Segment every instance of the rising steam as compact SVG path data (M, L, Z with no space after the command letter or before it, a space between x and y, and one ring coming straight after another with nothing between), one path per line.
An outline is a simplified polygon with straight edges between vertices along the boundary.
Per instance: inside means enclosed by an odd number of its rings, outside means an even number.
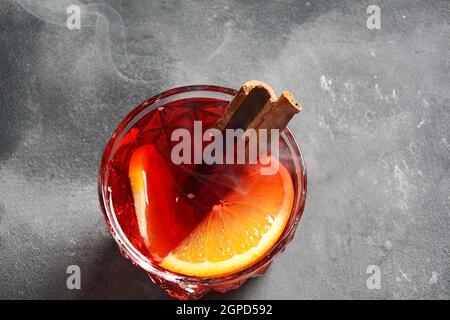
M123 19L117 11L108 5L98 3L88 4L83 4L76 0L44 0L39 2L31 0L17 0L20 5L28 12L34 16L51 24L66 27L66 22L68 15L66 11L69 6L76 5L80 7L81 15L81 27L91 27L95 28L95 42L97 49L97 53L101 59L113 67L117 73L128 80L134 81L147 82L138 73L131 63L127 51L125 39L125 29ZM111 50L112 47L124 57L124 61L116 62Z

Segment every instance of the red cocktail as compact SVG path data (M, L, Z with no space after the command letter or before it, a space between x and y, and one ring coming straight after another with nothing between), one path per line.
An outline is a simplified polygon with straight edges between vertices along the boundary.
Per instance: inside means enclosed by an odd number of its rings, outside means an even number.
M246 165L231 164L216 168L202 177L200 186L191 179L199 167L192 163L173 163L172 151L178 142L172 139L175 130L182 128L193 134L195 121L201 121L203 131L213 127L235 94L235 90L213 86L189 86L166 91L137 106L119 125L106 147L101 164L99 179L99 194L102 208L109 228L118 244L122 254L147 272L152 280L174 296L180 298L198 298L211 289L222 292L238 287L248 278L263 272L275 255L279 253L292 238L304 207L306 192L306 172L299 148L289 130L284 130L280 136L280 157L272 161L279 161L279 171L274 176L264 176L260 174L261 163ZM209 142L202 142L200 146L192 144L192 155L196 152L195 148L205 149Z

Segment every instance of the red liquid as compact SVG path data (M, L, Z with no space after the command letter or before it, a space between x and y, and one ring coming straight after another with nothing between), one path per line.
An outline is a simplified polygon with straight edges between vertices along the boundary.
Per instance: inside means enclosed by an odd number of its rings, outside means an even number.
M193 205L191 199L186 196L186 182L195 165L189 164L175 165L171 160L171 150L179 142L170 140L173 130L183 127L192 133L194 120L202 120L203 131L212 128L227 106L228 101L206 98L190 98L169 103L150 112L137 121L121 140L109 163L108 184L111 194L112 203L118 221L123 231L133 245L146 256L154 261L159 262L185 238L201 220L208 208L214 204L217 199L214 193L203 193L202 198ZM151 242L146 244L140 232L129 174L130 158L140 152L147 177L148 201L152 207L152 213L149 219ZM288 169L292 170L292 159L281 159ZM280 141L280 154L288 154L286 145Z

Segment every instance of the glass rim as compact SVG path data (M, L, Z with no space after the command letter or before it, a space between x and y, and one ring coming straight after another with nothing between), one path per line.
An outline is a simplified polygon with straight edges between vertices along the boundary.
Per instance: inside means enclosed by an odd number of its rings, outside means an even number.
M220 97L224 99L230 99L236 95L237 90L230 88L213 85L188 85L167 90L155 95L136 106L123 118L109 139L102 156L98 179L98 191L100 206L105 218L108 228L119 247L121 254L150 275L154 275L168 281L180 281L185 286L193 285L210 286L222 284L240 277L253 274L269 262L284 249L293 236L303 212L306 201L307 181L306 166L299 145L291 131L287 128L280 134L287 143L293 161L295 173L294 181L297 185L297 191L300 187L302 192L296 192L292 209L289 220L282 235L274 246L261 258L246 268L230 274L214 277L195 277L172 272L160 267L140 252L131 242L123 231L118 220L112 204L109 200L107 187L108 177L108 163L113 156L116 148L125 134L137 121L148 113L165 104L190 97L189 93L193 93L191 97L203 97L207 94L211 97Z

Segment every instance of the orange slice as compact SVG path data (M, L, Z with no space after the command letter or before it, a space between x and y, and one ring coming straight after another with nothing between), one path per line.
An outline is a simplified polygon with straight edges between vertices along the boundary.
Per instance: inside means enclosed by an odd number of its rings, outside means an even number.
M262 165L254 165L241 176L234 190L223 197L219 204L215 205L212 209L184 240L163 259L160 265L164 268L173 272L198 277L210 277L227 275L243 269L251 265L268 253L276 243L282 234L289 219L294 201L294 188L290 174L286 168L272 156L270 161L275 161L279 169L275 175L261 175L260 169Z
M188 236L198 223L192 208L182 201L178 201L178 194L176 191L176 185L166 160L154 145L146 145L136 149L132 154L129 165L129 176L134 202L134 206L139 232L143 240L145 245L152 255L154 259L160 260L165 256L184 239Z

